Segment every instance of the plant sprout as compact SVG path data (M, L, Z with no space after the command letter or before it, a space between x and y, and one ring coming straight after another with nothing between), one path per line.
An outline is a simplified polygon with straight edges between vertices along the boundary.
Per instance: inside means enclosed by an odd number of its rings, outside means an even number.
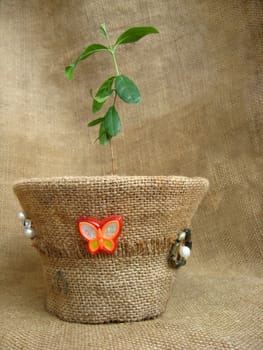
M138 104L142 98L139 90L133 81L126 76L120 73L116 57L116 50L119 45L136 42L148 34L152 34L159 33L157 29L149 26L139 27L134 27L129 29L120 35L114 44L111 43L105 24L101 24L100 29L104 37L108 43L108 47L97 43L88 46L80 55L77 59L65 68L65 74L68 79L72 80L74 76L74 70L79 62L98 52L107 52L111 54L116 72L116 74L106 79L99 88L94 97L91 89L90 92L93 100L92 111L95 114L101 110L107 100L114 94L113 104L108 109L105 115L102 117L95 119L88 123L88 126L91 127L100 124L98 140L103 145L109 144L112 138L120 132L121 126L120 118L115 106L117 96L125 102L129 104Z

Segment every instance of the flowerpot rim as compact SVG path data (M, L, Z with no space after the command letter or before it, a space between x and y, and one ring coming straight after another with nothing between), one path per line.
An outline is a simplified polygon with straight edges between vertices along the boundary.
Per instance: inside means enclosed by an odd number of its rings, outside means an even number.
M104 175L100 176L65 176L43 177L39 178L35 177L31 178L23 178L15 181L13 185L14 189L26 185L39 185L43 186L43 184L49 185L66 184L86 184L100 182L112 182L110 181L119 182L123 182L121 181L130 182L137 182L147 180L152 180L152 183L161 181L165 182L178 183L178 184L185 183L198 184L202 183L205 187L209 187L209 180L205 178L196 176L192 177L177 175Z

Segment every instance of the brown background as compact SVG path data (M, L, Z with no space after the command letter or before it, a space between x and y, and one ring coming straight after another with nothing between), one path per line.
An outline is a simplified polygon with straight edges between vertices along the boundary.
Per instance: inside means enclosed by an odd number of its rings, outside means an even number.
M262 32L263 10L261 1L214 0L208 1L180 0L142 1L77 0L73 1L1 0L0 6L1 65L0 212L0 284L0 345L0 349L105 349L160 349L181 348L206 349L262 349L262 310L262 231L262 88L260 77L262 58ZM89 88L96 89L104 79L115 72L109 55L97 54L80 64L76 71L76 78L70 83L63 75L64 66L72 62L87 44L102 41L98 27L105 21L113 40L129 26L152 25L159 29L160 34L148 37L133 45L125 45L119 49L118 56L120 71L134 80L142 92L142 104L130 107L119 101L117 106L122 119L122 132L113 142L117 171L121 175L182 175L207 177L210 182L210 190L193 222L194 248L193 255L187 266L179 271L176 285L167 312L158 320L130 325L90 326L63 323L43 311L43 295L40 262L37 255L23 235L16 217L19 206L12 192L12 184L20 178L71 175L96 175L111 174L110 148L92 144L97 135L97 128L88 129L85 124L92 118Z

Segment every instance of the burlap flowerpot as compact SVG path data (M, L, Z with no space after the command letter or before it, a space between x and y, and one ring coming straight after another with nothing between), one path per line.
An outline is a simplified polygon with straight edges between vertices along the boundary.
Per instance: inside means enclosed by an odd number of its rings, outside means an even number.
M14 186L14 190L26 215L31 221L36 234L32 241L40 253L46 287L46 309L66 321L88 323L99 323L115 321L134 321L152 318L164 312L175 272L168 262L169 251L179 232L190 225L191 219L208 188L207 179L170 176L132 177L105 176L103 177L67 177L43 179L32 179L19 182ZM87 248L87 242L79 235L77 222L79 217L88 216L100 219L117 214L123 216L123 226L116 251L112 254L101 252L95 255L90 254Z

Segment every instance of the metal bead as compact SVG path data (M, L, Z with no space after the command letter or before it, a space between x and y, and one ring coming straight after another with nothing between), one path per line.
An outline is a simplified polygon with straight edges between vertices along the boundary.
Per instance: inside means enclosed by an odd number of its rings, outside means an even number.
M26 228L24 231L26 237L31 238L32 238L36 235L35 234L34 230L30 228Z
M30 228L31 228L31 220L27 219L25 219L23 224L25 229Z
M185 245L191 249L192 249L192 241L189 241L185 242Z
M24 221L26 218L24 212L20 211L17 216L19 220Z
M184 231L186 234L186 240L191 240L191 230L189 229L184 229Z

